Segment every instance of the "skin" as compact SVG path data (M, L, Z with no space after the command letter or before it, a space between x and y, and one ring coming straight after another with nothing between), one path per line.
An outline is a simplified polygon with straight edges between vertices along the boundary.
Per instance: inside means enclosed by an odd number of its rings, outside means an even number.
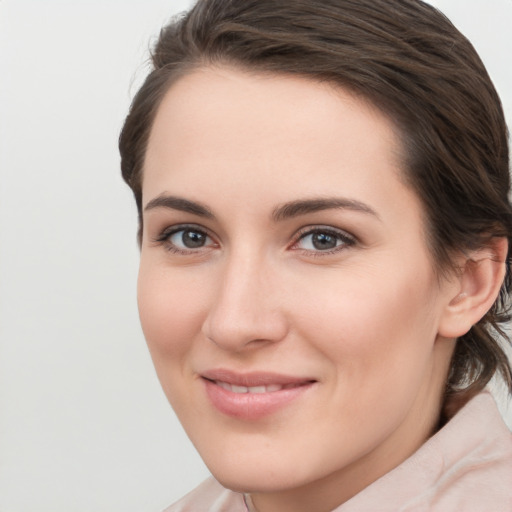
M446 317L460 291L460 279L439 278L426 244L422 204L401 178L400 144L391 122L376 109L345 91L303 78L252 74L227 67L197 69L176 82L165 96L155 119L146 154L143 183L144 224L138 290L140 319L162 387L188 434L215 477L228 488L250 493L258 511L330 511L409 457L436 430L444 385L457 331ZM238 418L220 412L208 398L202 374L215 367L239 372L266 371L315 380L297 399L276 411L257 419ZM340 197L345 203L308 212L303 208L276 216L276 210L289 202ZM168 195L204 206L208 214L181 201L161 200ZM328 246L314 244L312 228ZM199 245L191 248L186 244L199 233ZM187 224L189 238L183 238L182 224Z

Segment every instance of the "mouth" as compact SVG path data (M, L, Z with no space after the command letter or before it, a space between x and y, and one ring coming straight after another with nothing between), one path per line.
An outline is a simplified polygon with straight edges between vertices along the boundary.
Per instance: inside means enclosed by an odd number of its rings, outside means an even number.
M295 377L270 373L251 373L241 374L225 370L213 370L202 374L201 377L204 383L207 395L212 405L223 414L240 420L253 421L264 418L281 410L302 397L317 383L315 379Z
M242 394L247 393L255 394L272 393L280 391L284 389L292 389L303 385L302 383L284 384L286 385L274 384L267 385L249 386L245 386L230 384L231 383L216 380L212 382L224 389L231 392L236 393Z

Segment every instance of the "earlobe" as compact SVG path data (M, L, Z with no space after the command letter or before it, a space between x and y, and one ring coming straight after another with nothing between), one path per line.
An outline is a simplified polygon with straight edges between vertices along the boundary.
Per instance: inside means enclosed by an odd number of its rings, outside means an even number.
M506 269L505 265L508 248L507 238L500 237L491 239L485 246L472 252L469 256L465 256L460 263L460 272L456 278L456 286L451 289L455 291L446 306L439 325L439 335L448 338L457 338L467 333L487 312L491 308L497 297L505 277Z

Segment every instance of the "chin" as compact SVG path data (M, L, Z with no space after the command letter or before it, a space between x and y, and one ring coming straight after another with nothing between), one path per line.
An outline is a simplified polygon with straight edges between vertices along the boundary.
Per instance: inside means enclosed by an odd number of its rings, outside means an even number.
M220 484L226 488L236 492L245 493L269 493L285 491L307 484L307 481L301 481L298 475L293 475L293 479L290 479L290 473L294 474L290 468L287 475L282 477L278 474L265 468L260 468L255 470L251 469L236 474L231 471L212 472L213 475Z
M323 463L321 468L311 464L302 457L287 458L284 454L278 457L270 457L260 452L252 454L246 452L238 458L236 454L230 457L218 459L210 463L207 456L202 457L212 474L221 485L235 492L248 493L269 493L285 491L303 486L325 476L330 473L329 468Z

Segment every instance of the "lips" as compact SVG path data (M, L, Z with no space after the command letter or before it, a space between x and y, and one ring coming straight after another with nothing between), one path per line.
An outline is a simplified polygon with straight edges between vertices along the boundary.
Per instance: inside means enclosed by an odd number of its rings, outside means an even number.
M208 371L201 374L205 387L207 395L213 406L223 414L242 420L252 421L260 419L277 412L307 393L315 383L314 379L289 376L278 374L259 372L242 374L222 369Z
M218 381L214 381L217 385L225 389L234 393L252 393L257 394L270 393L280 391L283 389L290 389L294 387L300 386L300 384L289 384L285 385L273 384L267 386L263 385L255 386L244 386L229 384L228 382Z

